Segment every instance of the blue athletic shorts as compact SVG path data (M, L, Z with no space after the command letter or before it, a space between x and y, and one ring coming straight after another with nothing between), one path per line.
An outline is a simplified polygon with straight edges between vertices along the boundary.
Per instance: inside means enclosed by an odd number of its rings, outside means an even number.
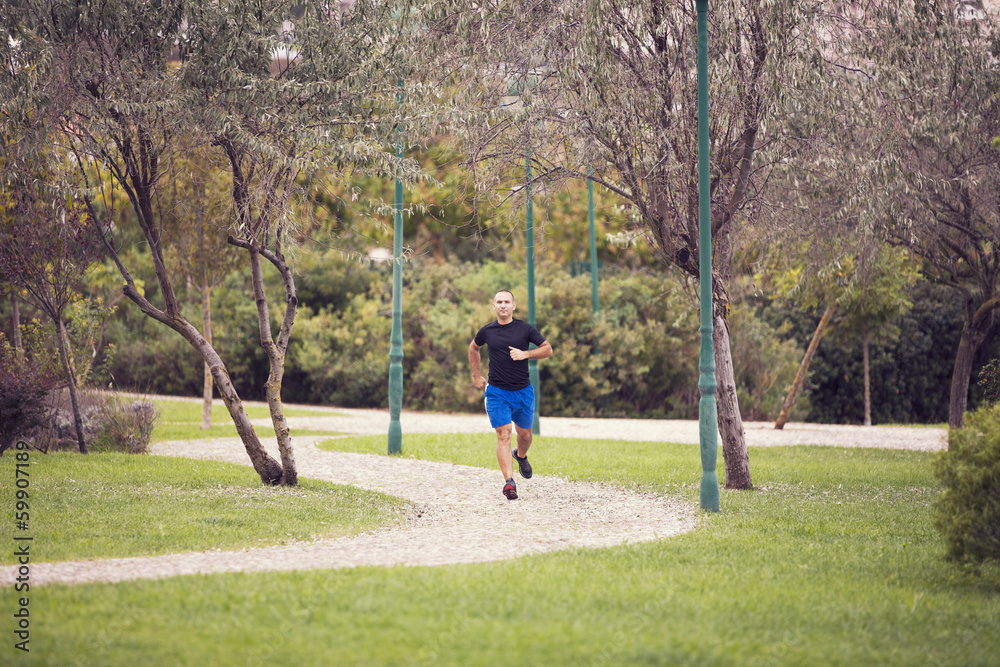
M484 399L486 410L492 427L495 428L513 423L523 429L532 429L535 400L533 389L530 384L521 390L513 391L498 388L487 384Z

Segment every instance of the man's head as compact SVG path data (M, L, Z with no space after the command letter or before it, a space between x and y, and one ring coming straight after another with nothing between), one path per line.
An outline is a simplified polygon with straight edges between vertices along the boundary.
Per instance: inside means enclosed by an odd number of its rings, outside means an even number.
M503 324L508 323L511 319L516 306L512 292L508 290L500 290L495 295L492 306L497 315L498 321Z

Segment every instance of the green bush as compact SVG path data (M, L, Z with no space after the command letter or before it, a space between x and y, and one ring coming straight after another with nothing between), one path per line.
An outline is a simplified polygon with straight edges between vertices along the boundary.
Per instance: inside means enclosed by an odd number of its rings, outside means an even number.
M967 416L966 427L950 431L948 448L935 462L935 473L942 482L944 489L936 504L936 526L943 534L948 546L948 558L959 561L980 562L988 559L1000 561L1000 406L983 407Z
M744 302L735 303L729 316L730 343L739 404L741 415L745 421L773 421L779 414L789 387L792 385L804 352L795 340L786 338L787 324L774 328L765 319L754 316L753 306ZM810 397L802 394L794 403L791 420L803 422L810 409Z
M590 274L572 276L558 263L540 262L536 268L537 323L556 350L555 355L539 364L542 415L696 419L698 407L699 316L696 297L674 273L610 266L600 271L600 315L592 316ZM282 396L286 402L329 404L347 407L387 407L390 329L391 325L391 266L335 261L331 254L324 276L315 258L301 261L303 294L287 354ZM404 408L470 413L482 410L482 394L474 389L469 373L466 349L478 329L496 317L489 304L498 288L514 289L518 303L517 318L527 320L526 267L510 262L442 264L417 258L403 264L403 332ZM112 369L117 385L159 393L201 395L202 361L183 338L125 305L108 328L118 350ZM758 322L750 308L736 305L730 327L741 405L747 405L749 418L772 418L801 356L793 342L775 340L772 328ZM214 342L242 399L262 399L269 366L259 344L256 316L245 273L236 270L212 293ZM182 311L192 322L201 323L198 304L182 298ZM266 272L266 287L273 303L280 303L276 274ZM279 327L282 311L271 308L272 328Z
M590 299L591 285L589 274L571 277L563 271L550 278L539 312L538 320L543 332L556 347L556 354L540 366L542 382L541 408L545 414L564 416L609 417L690 418L697 417L698 309L678 281L663 274L648 272L608 271L599 284L600 315L593 318Z
M1000 401L1000 359L993 359L981 369L979 377L979 383L984 392L984 397L991 406Z
M589 275L573 277L557 264L538 265L536 294L538 327L557 351L553 357L539 364L542 413L554 416L632 416L690 418L697 415L698 307L673 279L646 271L601 274L601 313L595 319L591 307ZM404 351L404 406L408 409L468 412L481 410L482 395L471 382L467 356L468 345L478 329L496 318L490 303L498 288L513 289L517 302L516 318L528 320L524 268L496 262L459 265L408 265L404 269L403 329ZM347 306L338 312L301 313L288 355L292 375L286 375L287 400L370 407L386 405L391 302L388 279L373 283L368 294L355 296Z

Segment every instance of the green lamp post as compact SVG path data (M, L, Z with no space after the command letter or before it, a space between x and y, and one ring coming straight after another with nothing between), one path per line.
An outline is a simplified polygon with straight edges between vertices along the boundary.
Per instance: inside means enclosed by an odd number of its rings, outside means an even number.
M533 217L531 151L529 138L525 161L526 201L526 252L527 274L528 323L537 327L535 311L534 241L534 222ZM533 416L532 433L536 435L540 433L539 415L540 395L540 384L538 372L538 360L529 358L529 379L535 395L535 404ZM538 77L533 74L529 74L523 83L519 82L512 83L507 90L507 94L502 102L504 108L512 107L526 89L538 84ZM529 349L535 349L535 344L529 344Z
M715 512L719 511L719 490L716 468L718 444L715 364L713 347L712 256L709 156L707 58L707 18L708 0L696 0L698 45L697 54L698 90L698 158L699 180L699 247L701 340L699 370L700 374L698 385L700 391L699 416L700 450L703 469L700 490L700 508Z
M403 376L402 361L403 357L401 321L401 277L403 225L403 188L401 180L398 176L395 183L393 254L392 313L392 323L390 341L389 396L390 421L388 433L388 454L402 454L402 434L400 420L403 390ZM404 154L403 138L401 130L398 138L396 156L402 161ZM400 90L399 98L402 103L402 81L399 81Z
M532 191L531 183L532 177L530 145L526 159L526 251L527 275L528 323L536 327L535 300L534 249L534 237ZM529 379L532 386L535 398L532 428L532 433L537 436L540 432L540 417L539 413L540 395L540 384L538 372L538 360L531 358L529 362ZM533 343L528 345L530 350L536 347Z
M592 311L595 316L599 313L598 278L598 265L596 243L594 192L593 180L588 178L587 182L588 194L588 211L589 233L592 300Z

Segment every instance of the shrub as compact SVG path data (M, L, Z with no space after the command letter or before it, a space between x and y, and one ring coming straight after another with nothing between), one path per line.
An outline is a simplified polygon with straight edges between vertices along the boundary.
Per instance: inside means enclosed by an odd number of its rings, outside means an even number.
M674 281L654 272L609 272L601 278L601 315L595 318L591 311L589 275L573 277L556 264L539 264L537 296L539 328L557 350L555 356L539 365L542 413L553 416L631 416L689 418L697 415L697 377L698 339L697 307ZM467 348L478 329L495 318L490 305L497 288L513 289L519 304L514 316L527 320L528 311L523 268L494 262L481 264L405 266L402 322L404 347L404 405L407 409L469 412L481 410L482 395L470 381ZM303 312L288 350L289 368L286 377L287 400L329 403L351 407L385 406L387 402L391 294L385 281L366 295L357 295L338 312ZM483 354L484 373L488 366L488 355Z
M981 369L979 376L979 383L984 392L984 396L989 405L993 405L1000 401L1000 359L993 359Z
M78 449L77 436L72 408L68 390L63 387L49 393L46 399L50 417L44 427L36 429L32 434L36 447L44 451L66 451ZM93 391L80 391L77 396L85 443L93 443L97 422L95 418L106 399L104 393Z
M730 340L738 398L741 415L745 421L772 421L777 418L788 390L793 382L804 352L794 340L784 338L784 328L775 328L762 318L756 317L745 301L734 304L729 317ZM793 421L803 421L810 410L810 396L802 395L796 400L791 417Z
M117 394L108 397L89 414L87 430L93 430L92 448L96 451L112 451L137 454L147 452L154 425L160 413L151 401L126 399Z
M4 336L0 333L0 453L13 445L16 439L23 437L30 437L31 433L46 423L50 416L49 410L45 403L45 397L59 379L51 366L38 359L16 350L7 342Z
M93 451L113 451L127 453L146 453L151 438L152 431L159 414L154 404L145 400L138 400L119 394L110 394L98 391L84 391L79 394L80 411L85 441ZM76 435L72 411L65 391L52 392L49 398L52 416L46 429L35 434L43 450L76 448Z
M985 406L967 416L967 424L964 428L952 430L949 435L949 447L935 462L935 473L942 482L944 489L936 504L936 517L935 524L944 536L948 546L948 557L953 560L973 562L980 562L990 559L1000 561L1000 406Z

